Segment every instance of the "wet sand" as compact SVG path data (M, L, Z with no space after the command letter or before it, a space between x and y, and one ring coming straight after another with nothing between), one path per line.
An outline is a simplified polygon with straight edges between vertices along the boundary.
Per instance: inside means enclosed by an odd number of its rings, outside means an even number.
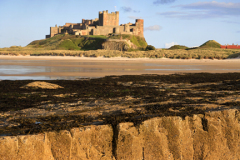
M30 56L0 56L0 69L4 70L4 67L8 69L10 66L14 66L20 69L14 72L8 71L4 72L0 70L0 76L6 79L13 77L51 77L48 79L57 79L57 77L74 77L71 79L87 77L91 78L96 77L102 77L112 75L130 75L153 74L157 74L162 75L166 74L183 73L198 73L202 72L215 73L240 72L240 59L213 60L207 59L193 59L189 60L177 59L170 59L162 58L158 59L142 58L123 58L119 57L115 58L104 58L72 57L50 56L36 56L38 57ZM27 70L25 72L21 70Z

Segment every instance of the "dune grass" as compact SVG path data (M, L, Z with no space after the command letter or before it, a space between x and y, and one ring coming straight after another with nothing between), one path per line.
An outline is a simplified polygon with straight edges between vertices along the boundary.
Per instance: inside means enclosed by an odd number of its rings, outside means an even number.
M90 50L86 51L78 50L49 50L41 48L35 48L30 46L26 47L22 47L15 46L8 48L0 48L0 55L21 55L26 56L24 55L38 56L42 55L43 56L74 56L83 57L81 56L88 57L104 57L108 58L113 57L117 57L140 58L160 58L183 59L217 59L236 58L240 56L240 50L234 49L230 49L208 48L202 48L187 50L182 49L168 50L163 50L159 49L146 51L134 51L130 52L128 51L104 50Z
M200 48L221 48L221 44L220 44L214 40L210 40L206 42L201 45Z
M189 48L183 45L175 45L171 47L168 49L173 49L171 50L176 49L187 49Z
M204 43L204 44L197 48L189 48L178 46L172 47L175 49L166 49L146 50L147 44L144 38L136 36L130 35L119 35L101 36L88 36L66 35L60 34L51 38L40 40L32 41L28 46L24 47L18 46L14 46L7 48L0 48L0 55L16 55L46 56L59 56L98 57L104 57L108 58L113 57L143 58L160 58L183 59L217 59L236 58L240 56L240 50L236 49L223 49L219 48L219 43L213 40L208 41ZM113 39L119 39L122 36L122 39L127 39L133 42L139 49L131 49L127 51L103 50L99 49L106 38Z

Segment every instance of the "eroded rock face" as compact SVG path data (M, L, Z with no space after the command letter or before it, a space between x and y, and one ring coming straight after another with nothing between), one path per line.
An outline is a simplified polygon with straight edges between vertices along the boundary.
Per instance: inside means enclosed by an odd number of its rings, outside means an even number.
M111 126L105 125L100 126L91 126L80 128L73 128L70 132L65 130L58 132L50 132L42 134L34 135L25 135L13 137L14 136L2 137L0 139L0 155L1 159L11 160L15 159L24 160L28 159L35 160L44 160L59 159L70 160L99 159L112 159L112 130Z
M106 125L94 126L95 125L79 128L74 128L69 131L51 132L35 135L10 136L0 137L0 155L1 159L32 159L36 160L45 159L113 159L135 160L142 159L146 160L167 159L203 159L205 160L220 159L224 160L229 159L240 159L240 124L239 126L240 112L236 109L230 109L228 110L208 112L204 114L200 114L185 118L173 116L174 117L159 117L147 120L138 126L131 123L121 123L115 126Z
M135 45L129 40L123 39L125 40L113 39L109 39L102 44L102 49L107 50L113 50L126 51L130 48L135 49L137 49L137 46Z
M119 42L115 41L107 41L102 44L102 49L107 50L116 50L123 51L127 51L129 48L127 44L127 43L120 41Z

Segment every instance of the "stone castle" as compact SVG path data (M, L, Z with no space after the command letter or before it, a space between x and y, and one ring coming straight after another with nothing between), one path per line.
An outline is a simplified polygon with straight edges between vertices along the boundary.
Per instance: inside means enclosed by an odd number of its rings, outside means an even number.
M112 33L115 34L130 34L139 36L144 37L143 28L143 23L144 23L143 19L136 19L136 20L135 24L130 23L124 24L119 25L119 11L108 13L108 9L107 11L99 12L99 18L88 20L82 19L82 23L67 23L63 26L60 26L50 27L50 35L46 35L46 38L49 38L59 34L67 33L77 35L108 35Z

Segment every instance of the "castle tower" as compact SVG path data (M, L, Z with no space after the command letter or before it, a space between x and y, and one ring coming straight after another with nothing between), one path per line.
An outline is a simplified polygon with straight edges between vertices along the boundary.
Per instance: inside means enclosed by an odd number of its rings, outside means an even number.
M54 26L56 27L50 27L50 37L52 37L57 34L59 33L59 31L57 25Z
M136 19L136 29L137 31L136 35L143 37L144 37L144 31L143 33L144 24L144 20L142 19Z
M124 31L126 32L130 32L129 25L130 24L125 24L124 27Z
M106 11L100 12L99 13L99 26L119 26L119 13L118 11L110 13L109 14L107 9Z

